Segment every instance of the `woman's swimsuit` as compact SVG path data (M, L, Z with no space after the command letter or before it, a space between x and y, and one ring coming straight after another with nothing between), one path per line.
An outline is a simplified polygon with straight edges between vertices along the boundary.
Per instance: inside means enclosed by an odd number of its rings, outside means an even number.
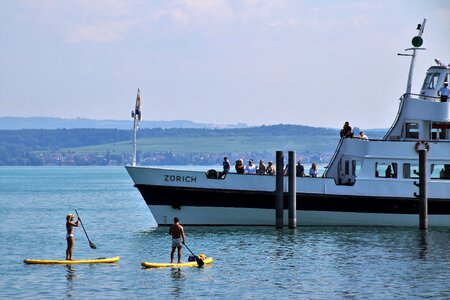
M66 225L67 231L66 235L66 239L68 239L70 237L74 237L74 234L69 232L72 232L73 228L73 226L71 225Z

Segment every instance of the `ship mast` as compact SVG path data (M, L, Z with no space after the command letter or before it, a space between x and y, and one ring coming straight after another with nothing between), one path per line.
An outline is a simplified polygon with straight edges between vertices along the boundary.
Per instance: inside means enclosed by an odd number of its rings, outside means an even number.
M139 124L141 120L141 106L140 91L138 88L136 99L135 109L131 112L131 116L134 120L133 137L133 154L132 167L136 166L136 143L137 131L139 127Z
M411 60L406 90L406 94L409 95L411 92L412 84L413 72L416 54L416 50L425 50L425 48L419 48L423 43L422 35L425 27L426 21L426 19L424 19L422 24L418 24L417 27L418 32L419 30L419 34L412 39L412 44L415 48L408 48L404 50L407 51L411 51L412 49L413 53L411 54L399 54L397 55L406 56L411 56Z

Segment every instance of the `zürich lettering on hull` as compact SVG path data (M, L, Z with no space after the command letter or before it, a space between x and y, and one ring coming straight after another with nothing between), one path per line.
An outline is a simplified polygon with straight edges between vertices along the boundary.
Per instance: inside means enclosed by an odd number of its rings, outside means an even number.
M173 182L196 182L196 177L194 176L173 175L172 175L164 175L164 181Z
M390 128L382 139L372 139L362 134L358 137L344 132L322 176L316 177L317 173L295 178L296 192L296 212L298 225L411 226L417 226L419 222L419 198L426 199L429 226L450 226L450 103L448 99L448 84L450 80L450 61L436 59L436 64L429 67L421 87L415 94L412 90L412 82L414 62L418 53L425 48L418 48L427 40L422 38L426 20L417 27L418 33L411 48L406 49L411 60L405 93L398 99L392 99L396 104L399 100L398 112ZM158 225L165 225L176 216L183 220L183 225L275 225L276 176L267 175L239 174L233 171L212 170L198 171L139 166L134 163L126 168L134 183L149 207ZM284 175L283 194L285 212L288 196L288 177ZM134 111L135 131L141 116L139 97ZM419 163L419 152L426 151L426 167ZM426 192L419 192L418 181L426 183ZM358 96L351 95L347 97L361 97L361 104L365 101L364 95ZM289 224L286 212L283 221L284 225Z

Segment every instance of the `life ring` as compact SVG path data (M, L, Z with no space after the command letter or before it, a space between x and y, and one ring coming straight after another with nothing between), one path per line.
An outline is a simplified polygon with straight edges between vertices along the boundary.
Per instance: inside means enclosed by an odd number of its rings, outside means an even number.
M430 147L427 141L425 141L421 140L423 141L418 141L415 145L415 149L418 153L419 149L419 148L421 144L424 145L425 150L428 152L430 148Z

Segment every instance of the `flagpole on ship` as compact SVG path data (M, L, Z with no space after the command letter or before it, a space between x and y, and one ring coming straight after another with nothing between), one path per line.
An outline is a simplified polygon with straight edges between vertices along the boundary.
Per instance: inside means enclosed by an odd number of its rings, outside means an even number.
M136 99L135 109L131 112L131 116L134 120L133 137L133 154L132 167L136 166L136 143L137 131L139 127L139 123L141 119L141 108L140 91L138 88Z

